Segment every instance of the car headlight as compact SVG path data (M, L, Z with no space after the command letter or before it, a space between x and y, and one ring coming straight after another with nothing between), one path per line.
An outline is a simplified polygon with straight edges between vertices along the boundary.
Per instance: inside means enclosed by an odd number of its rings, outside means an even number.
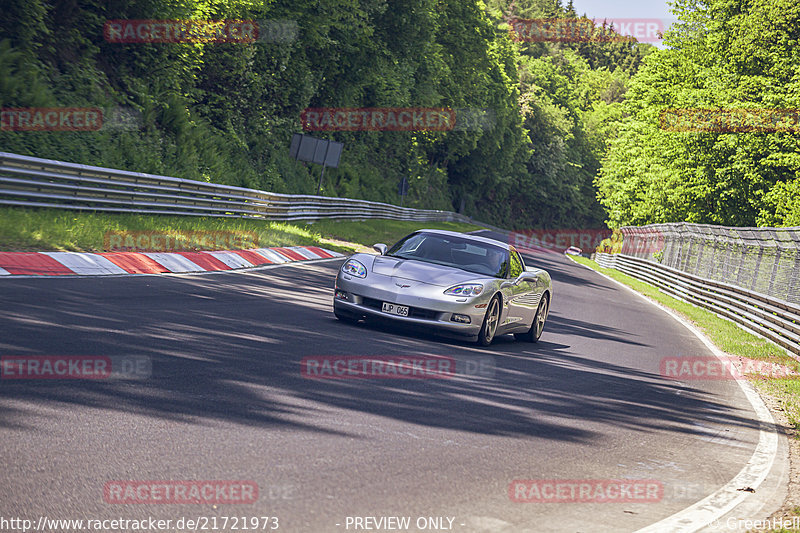
M341 271L346 274L354 276L360 278L365 278L367 274L367 269L363 264L356 260L350 259L342 266Z
M460 284L462 285L457 285L446 290L444 294L448 295L461 296L476 296L480 294L483 290L483 285L479 284Z

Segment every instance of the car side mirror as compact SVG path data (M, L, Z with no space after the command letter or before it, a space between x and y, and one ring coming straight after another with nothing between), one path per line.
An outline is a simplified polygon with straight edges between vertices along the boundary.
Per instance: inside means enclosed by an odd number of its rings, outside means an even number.
M382 243L378 243L373 245L373 249L378 252L381 254L379 255L385 255L388 249L387 245Z
M523 282L527 282L536 283L539 278L538 274L533 272L522 272L518 277L512 280L507 281L501 284L501 288L505 288L518 285Z
M525 271L520 274L516 279L514 283L517 285L523 282L530 282L534 283L538 281L538 273Z

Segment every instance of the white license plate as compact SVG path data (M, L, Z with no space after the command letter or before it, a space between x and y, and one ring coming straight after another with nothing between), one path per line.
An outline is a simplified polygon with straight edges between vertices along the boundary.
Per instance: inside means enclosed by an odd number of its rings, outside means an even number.
M398 305L384 302L382 305L382 311L386 313L407 317L409 312L409 307L403 306Z

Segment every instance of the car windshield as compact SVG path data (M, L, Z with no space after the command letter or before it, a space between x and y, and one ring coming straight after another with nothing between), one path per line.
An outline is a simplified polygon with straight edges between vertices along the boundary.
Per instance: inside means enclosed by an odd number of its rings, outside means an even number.
M505 278L508 265L508 251L502 247L462 237L422 232L410 235L398 242L387 252L388 256L437 264L457 268L474 273L499 278Z

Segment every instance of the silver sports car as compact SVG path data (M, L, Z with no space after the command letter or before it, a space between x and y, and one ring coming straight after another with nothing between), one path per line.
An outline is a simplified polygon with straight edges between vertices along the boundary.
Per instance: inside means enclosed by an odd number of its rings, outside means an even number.
M339 320L353 322L365 317L376 316L433 328L441 332L469 337L487 347L497 335L511 333L518 339L535 342L540 338L547 318L552 295L552 282L549 274L544 270L526 267L521 256L513 246L488 238L448 231L420 230L405 237L389 249L384 243L373 246L381 255L357 253L346 260L337 274L334 296L334 313Z

